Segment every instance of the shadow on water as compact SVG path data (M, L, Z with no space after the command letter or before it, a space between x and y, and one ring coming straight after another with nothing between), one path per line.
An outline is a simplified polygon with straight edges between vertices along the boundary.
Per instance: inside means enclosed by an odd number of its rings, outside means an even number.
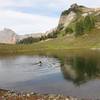
M92 56L86 55L84 56L72 56L66 57L61 60L61 70L65 79L68 80L72 81L74 84L78 86L89 81L90 80L100 78L100 57L97 56L99 55Z

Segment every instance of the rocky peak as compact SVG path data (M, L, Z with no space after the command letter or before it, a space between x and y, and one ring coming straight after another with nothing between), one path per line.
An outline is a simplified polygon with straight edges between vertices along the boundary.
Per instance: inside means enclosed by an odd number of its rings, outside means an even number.
M71 10L78 9L79 7L76 3L74 5L73 3L70 7Z
M78 10L81 8L75 3L76 4L72 4L69 9L62 12L59 22L57 30L58 29L59 31L60 27L62 30L63 27L67 27L75 18L77 14L76 13L81 10Z
M90 8L80 5L79 5L75 3L73 4L72 4L68 10L63 11L60 17L59 24L58 23L58 28L56 29L60 30L58 31L63 30L67 27L73 22L77 20L79 17L84 16L84 17L88 15L89 14L91 14L98 17L98 19L100 19L99 15L100 17L100 8ZM100 24L100 21L99 22Z

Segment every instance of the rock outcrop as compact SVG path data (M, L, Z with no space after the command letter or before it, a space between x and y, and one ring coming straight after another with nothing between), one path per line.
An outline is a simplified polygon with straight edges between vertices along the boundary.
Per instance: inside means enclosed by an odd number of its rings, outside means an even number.
M66 27L75 19L76 15L77 14L73 11L78 9L78 5L76 4L71 5L71 9L70 7L69 9L62 12L61 16L59 21L58 28L62 27Z
M65 28L66 27L75 19L76 15L72 10L67 16L63 14L61 16L58 27L64 27Z
M100 8L90 8L83 6L75 4L74 4L72 5L71 5L69 9L62 12L59 22L57 29L59 30L63 30L67 27L73 22L74 22L79 18L77 17L87 16L89 14L93 14L95 16L99 16L100 18ZM98 27L100 27L99 25Z

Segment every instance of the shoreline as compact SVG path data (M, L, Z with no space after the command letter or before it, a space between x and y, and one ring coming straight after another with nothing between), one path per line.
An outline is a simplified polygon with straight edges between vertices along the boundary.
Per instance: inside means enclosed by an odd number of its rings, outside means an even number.
M66 96L58 94L41 94L33 92L19 92L21 93L17 92L19 93L12 91L0 89L0 100L92 100L90 99L86 99L69 96Z

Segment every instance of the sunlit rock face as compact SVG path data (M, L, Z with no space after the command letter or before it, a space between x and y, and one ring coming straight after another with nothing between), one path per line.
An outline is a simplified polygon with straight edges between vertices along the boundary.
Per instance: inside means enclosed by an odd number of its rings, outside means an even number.
M66 27L75 19L76 15L72 10L66 17L66 15L62 15L60 18L59 25L64 25L62 26Z

